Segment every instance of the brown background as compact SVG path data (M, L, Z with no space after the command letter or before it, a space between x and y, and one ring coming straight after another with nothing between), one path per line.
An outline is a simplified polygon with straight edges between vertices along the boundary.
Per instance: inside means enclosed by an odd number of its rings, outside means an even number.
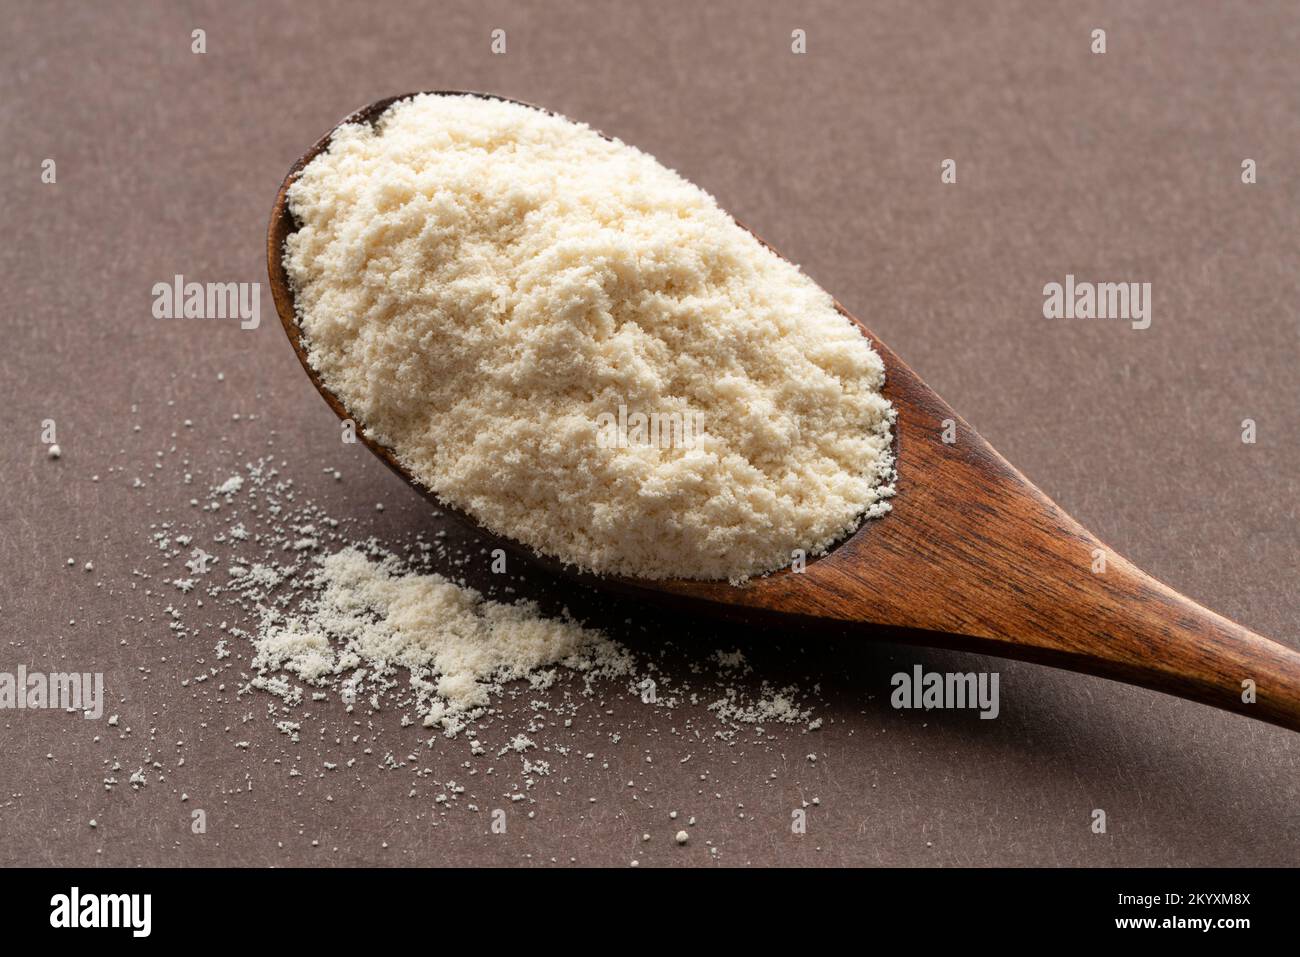
M0 668L103 670L118 730L60 713L0 713L0 864L578 863L1247 865L1300 863L1300 737L1146 691L1031 666L856 641L736 634L591 597L529 570L527 590L598 621L646 620L645 651L671 635L683 659L740 643L756 662L753 680L820 682L824 728L810 736L782 728L693 751L665 718L616 693L576 737L605 762L562 762L566 783L534 795L535 818L492 836L481 813L436 813L408 774L361 766L345 780L285 777L296 750L266 721L240 722L267 702L185 685L213 643L178 643L135 569L157 571L149 525L184 513L193 490L169 478L130 490L174 432L204 489L250 456L274 452L307 494L390 540L440 522L359 446L340 449L335 419L302 375L265 294L264 228L278 182L295 157L347 112L396 91L448 88L489 90L549 107L644 148L707 189L853 310L1034 482L1120 553L1196 599L1260 632L1297 645L1300 472L1296 239L1300 225L1300 23L1294 4L1055 3L798 4L423 3L419 4L6 4L0 36L0 190L7 237L0 250L5 426L0 454ZM890 710L889 675L918 662L935 669L994 668L1002 673L1002 718ZM263 281L262 327L153 321L151 287L178 272L193 280ZM1065 277L1154 283L1153 326L1043 320L1041 287ZM392 712L373 717L376 748L424 748ZM444 781L467 756L464 742L440 743L418 759ZM688 848L672 846L668 808L699 818ZM137 794L124 779L148 754L167 770ZM42 418L57 420L63 460L48 462L37 436ZM815 796L807 836L790 834L790 809ZM209 811L208 834L191 835L189 809ZM492 28L508 30L509 53L489 54ZM1240 184L1242 158L1258 160L1259 184ZM939 163L957 159L958 185L940 185ZM1089 52L1091 28L1107 29L1108 53ZM789 53L794 27L808 30L808 54ZM1091 809L1107 810L1108 834L1089 832ZM57 185L40 184L43 158L57 159ZM1258 444L1239 441L1244 417L1258 422ZM189 52L193 28L207 30L207 54ZM101 782L117 759L123 784L106 793Z

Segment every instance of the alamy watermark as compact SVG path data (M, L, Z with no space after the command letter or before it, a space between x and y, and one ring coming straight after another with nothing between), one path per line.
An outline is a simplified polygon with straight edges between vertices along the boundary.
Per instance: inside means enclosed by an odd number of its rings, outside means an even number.
M951 673L925 672L919 664L914 666L911 673L901 672L892 675L891 684L895 689L891 695L891 705L896 709L979 709L981 719L995 719L1000 712L999 695L999 673Z
M641 446L660 448L695 448L704 432L704 415L700 412L654 412L650 413L636 412L629 413L626 405L619 404L617 416L609 411L596 416L597 446L602 449Z
M153 304L153 316L158 319L239 319L241 329L250 330L260 326L260 283L234 282L186 282L182 275L176 274L171 282L157 282L152 286Z
M103 714L103 673L55 672L28 672L25 666L20 665L16 672L0 672L0 709L81 711L85 719L98 720Z
M68 894L57 894L51 897L50 927L58 929L96 928L117 928L130 929L133 936L139 938L148 937L151 932L151 911L152 895L148 893L98 894L83 893L74 885Z
M1043 317L1050 319L1112 319L1130 322L1133 329L1144 330L1152 324L1151 282L1102 282L1076 281L1074 274L1067 274L1064 283L1050 282L1043 287Z

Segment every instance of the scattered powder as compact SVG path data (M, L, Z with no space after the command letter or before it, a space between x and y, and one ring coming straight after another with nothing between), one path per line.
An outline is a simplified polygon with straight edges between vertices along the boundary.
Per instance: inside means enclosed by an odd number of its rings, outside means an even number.
M566 712L566 728L577 713L572 682L557 688L566 676L577 682L576 695L592 701L616 688L652 708L671 710L686 702L701 707L714 723L709 736L730 743L742 727L801 726L807 732L818 725L798 688L731 681L751 670L741 651L702 650L696 685L673 684L655 663L599 629L584 626L566 613L547 615L533 602L487 596L444 573L469 561L467 556L419 539L402 554L374 540L349 535L320 505L297 502L293 484L270 460L260 459L211 488L199 512L209 516L196 527L201 539L172 521L153 527L152 542L164 560L164 580L182 602L225 601L246 624L223 622L213 653L220 662L247 648L252 676L245 678L239 694L259 691L277 698L276 730L298 742L303 722L293 713L334 693L348 709L397 707L414 717L402 725L419 723L452 739L468 729L474 737L502 719L501 703L524 694L532 716L522 731L513 731L498 754L519 754L528 781L551 774L550 760L523 757L527 751L550 747L535 740L540 714ZM179 606L168 604L169 628L182 640L192 635ZM168 578L166 570L183 563L190 578ZM538 696L558 691L560 706ZM210 524L219 516L224 525L215 534ZM483 753L477 738L470 743L474 753ZM198 683L216 675L215 671L192 679ZM213 573L220 563L227 569L224 577Z
M307 583L315 594L301 613L285 616L269 608L256 641L255 667L264 672L282 668L315 685L364 666L374 681L388 679L399 668L407 673L426 727L438 722L448 731L460 731L467 716L480 715L503 682L528 677L530 673L557 663L592 677L621 677L633 670L627 653L600 633L566 619L546 618L531 601L508 604L485 600L481 594L434 573L424 574L403 569L395 555L376 561L351 546L321 559Z
M686 768L689 785L671 797L690 827L714 828L733 818L721 805L720 765L770 760L771 770L755 788L784 787L786 755L809 751L800 741L820 728L821 686L763 682L766 661L787 673L795 650L766 638L745 650L710 640L709 630L627 616L602 594L576 588L570 598L582 614L601 617L600 631L549 604L545 577L530 582L532 568L488 575L491 558L480 542L450 534L422 502L389 509L388 519L409 529L398 538L372 539L374 488L337 484L338 470L325 469L326 489L343 497L346 517L336 518L272 455L277 432L258 430L251 460L233 435L212 443L200 419L187 431L179 418L158 437L150 488L177 490L172 504L138 503L155 515L132 550L117 552L106 539L94 562L67 557L69 568L105 569L109 595L142 594L147 607L114 642L138 678L113 683L110 711L92 741L106 748L94 784L105 806L87 808L97 823L111 803L159 798L207 806L214 800L245 822L257 821L269 785L291 800L332 802L343 787L364 803L377 792L378 776L402 775L400 790L412 803L398 815L406 828L439 827L456 814L473 817L518 807L527 821L566 829L589 803L630 822L664 798L662 770ZM184 754L217 748L238 763L218 782ZM112 464L103 491L139 498L125 479L135 466ZM522 589L548 603L546 609L518 599ZM298 833L304 847L318 847L319 833ZM720 843L692 830L717 858ZM153 697L149 689L161 679L168 697Z
M284 250L311 364L364 427L439 497L501 534L584 569L637 576L742 580L789 564L795 549L817 555L869 517L882 514L892 493L891 406L883 396L884 366L859 330L836 310L831 296L741 228L704 192L642 152L575 123L518 105L470 97L422 95L392 106L375 125L343 126L288 191L289 207L301 225ZM670 425L668 442L636 432L636 414L703 425L689 443ZM631 434L626 442L601 441L622 409Z

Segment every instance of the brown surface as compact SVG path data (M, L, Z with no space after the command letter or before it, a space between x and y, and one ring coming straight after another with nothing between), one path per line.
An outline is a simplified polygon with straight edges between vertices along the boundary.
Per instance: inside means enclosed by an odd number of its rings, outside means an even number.
M1 461L11 491L0 515L0 609L8 633L1 667L102 669L121 729L56 713L0 713L7 757L0 771L0 863L611 863L705 863L748 864L1294 864L1300 861L1300 749L1295 735L1154 693L1028 665L844 639L739 634L708 622L653 617L529 572L529 591L596 621L648 618L644 649L669 634L684 658L741 642L756 664L753 681L821 683L819 732L775 729L726 742L685 740L670 721L617 691L567 742L601 761L559 761L565 780L533 793L535 817L498 836L463 808L434 816L428 789L376 766L385 746L448 779L467 756L464 742L423 743L390 712L368 719L377 755L343 778L285 776L296 751L267 721L241 722L267 702L181 682L202 671L213 642L179 643L134 568L154 570L149 524L184 515L195 490L167 479L129 488L173 442L204 489L251 456L273 452L304 491L391 541L441 522L360 446L339 448L336 422L299 370L264 291L261 327L152 320L150 287L171 277L262 282L265 217L284 169L342 114L396 90L451 87L490 90L553 108L644 148L700 184L842 300L1016 466L1104 541L1162 580L1258 632L1297 646L1297 261L1300 203L1299 19L1288 6L1190 10L1183 5L898 5L870 17L821 5L790 16L722 4L634 9L440 4L413 14L334 5L299 19L272 11L48 5L17 8L0 40L6 217L15 234L0 260L11 346L2 366L11 422ZM1002 717L889 709L889 676L918 662L939 671L987 667L1002 673ZM1041 319L1042 285L1073 272L1081 279L1151 281L1153 327ZM148 755L167 771L139 793L100 784L115 759L129 772ZM688 848L671 847L668 808L699 819ZM37 436L42 418L56 418L64 459L47 461ZM790 834L790 810L815 796L806 836ZM490 56L487 33L507 28L509 54ZM209 810L208 834L189 833L190 808ZM789 54L791 28L808 30L809 54ZM1243 157L1259 161L1258 185L1238 182ZM1092 27L1107 28L1109 53L1088 52ZM957 159L959 184L939 184L939 162ZM192 28L207 29L208 54L189 53ZM483 808L498 807L503 788L480 783ZM44 157L58 160L57 186L38 179ZM1089 832L1092 808L1107 810L1108 834ZM1240 443L1244 417L1259 423L1258 444Z

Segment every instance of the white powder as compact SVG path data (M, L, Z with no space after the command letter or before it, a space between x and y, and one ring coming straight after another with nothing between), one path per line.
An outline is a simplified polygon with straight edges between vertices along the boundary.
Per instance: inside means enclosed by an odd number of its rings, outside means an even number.
M419 96L388 109L376 126L344 126L289 190L289 206L302 227L286 241L285 259L312 365L363 426L439 497L497 532L584 569L644 577L744 578L789 564L796 548L816 555L868 517L882 514L893 491L889 432L894 412L882 395L884 365L855 326L836 311L829 295L738 227L710 196L645 154L574 123L524 107L469 97ZM676 416L704 427L692 442L602 442L599 424L622 415Z
M285 669L311 684L326 685L333 677L365 667L373 679L387 679L399 669L407 673L426 725L440 723L448 730L460 730L466 717L485 707L502 682L523 678L538 669L558 663L591 676L616 677L631 673L631 659L620 647L603 636L568 619L544 617L530 601L508 604L483 599L482 594L432 573L426 574L405 570L394 556L376 562L354 547L323 557L308 583L315 593L302 612L286 616L266 608L253 664L261 672Z
M682 702L705 708L712 720L711 737L732 742L744 726L801 725L808 731L819 725L797 687L739 686L734 679L752 670L742 651L702 650L693 685L668 679L654 662L604 633L562 615L546 615L534 602L493 600L432 570L464 566L467 554L447 548L441 535L406 548L406 558L377 542L343 533L342 523L311 502L295 501L295 483L263 458L209 490L196 537L170 521L154 528L150 537L166 569L183 562L195 575L188 579L168 579L186 601L223 600L247 627L222 621L214 657L224 662L250 641L252 674L241 694L253 688L278 698L277 730L291 710L338 695L347 706L402 709L404 727L418 719L452 738L473 724L477 733L502 720L502 704L521 695L528 704L530 734L537 715L555 706L543 700L573 702L573 690L563 679L576 678L580 697L591 702L617 688L651 708L673 710ZM170 630L181 640L193 636L178 607L166 607ZM540 745L531 736L513 731L506 749L520 753ZM230 486L242 489L243 504L226 505ZM544 761L533 760L530 775L545 776ZM223 563L228 573L218 577L210 567Z
M701 802L718 800L713 779L721 765L766 754L775 762L808 749L795 741L823 723L810 714L819 691L792 688L787 665L800 656L772 649L766 640L743 652L667 623L630 619L595 593L574 592L575 608L603 623L602 632L518 598L520 590L540 596L547 582L486 574L487 550L438 528L439 519L412 509L390 509L394 519L419 515L414 529L399 539L372 539L371 490L353 487L347 514L331 515L286 461L264 448L276 445L276 433L256 435L260 459L224 441L166 456L159 479L188 486L191 474L214 477L197 496L150 524L141 539L149 554L131 560L129 587L149 599L147 635L157 659L141 673L189 668L177 676L187 707L153 709L122 694L107 722L105 768L95 785L108 801L202 794L202 762L186 762L190 747L221 747L245 766L228 799L249 798L278 778L295 801L334 801L343 788L362 801L375 795L376 775L399 775L411 810L400 815L406 827L437 827L451 816L513 807L543 822L563 793L630 820L663 788L665 767L687 768L686 814L703 812L688 841L718 848L707 829L730 816L711 817ZM765 662L776 663L784 679L764 683ZM589 791L617 779L617 794ZM468 575L484 595L450 578ZM177 439L163 430L164 449Z

